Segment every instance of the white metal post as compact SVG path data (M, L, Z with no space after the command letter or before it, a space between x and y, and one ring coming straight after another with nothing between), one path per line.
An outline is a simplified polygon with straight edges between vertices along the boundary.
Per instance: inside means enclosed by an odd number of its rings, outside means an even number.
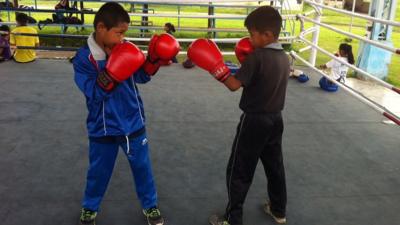
M7 10L8 20L9 23L11 20L10 12L11 11ZM11 8L10 5L10 1L8 0L4 1L6 2L6 7Z
M178 15L182 14L179 12L181 12L181 8L179 4L178 7ZM180 17L178 17L178 28L180 28Z
M314 24L314 27L315 31L313 32L312 41L313 44L318 45L319 36L320 30L320 26L316 24ZM309 60L310 64L311 64L314 66L315 66L318 50L314 48L314 49L311 50L311 52ZM322 10L322 8L316 6L319 11L316 13L315 14L314 19L319 22L321 21L321 15L319 12L321 12ZM321 1L323 0L317 0L314 2L319 3L323 2Z
M389 18L384 18L389 20L391 21L394 21L395 19L396 10L397 2L396 0L391 0L391 2L389 14L390 15ZM391 26L387 26L386 39L388 41L390 41L392 33L393 27Z
M355 10L356 0L353 0L352 11L353 15L355 13ZM351 20L349 30L349 32L351 32L353 24L353 16L352 14L351 16Z

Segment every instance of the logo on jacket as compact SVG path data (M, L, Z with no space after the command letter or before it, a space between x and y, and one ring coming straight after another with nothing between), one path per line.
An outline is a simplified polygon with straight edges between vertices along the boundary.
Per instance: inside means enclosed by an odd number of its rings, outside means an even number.
M147 137L146 139L145 137L142 141L142 146L143 146L148 143Z

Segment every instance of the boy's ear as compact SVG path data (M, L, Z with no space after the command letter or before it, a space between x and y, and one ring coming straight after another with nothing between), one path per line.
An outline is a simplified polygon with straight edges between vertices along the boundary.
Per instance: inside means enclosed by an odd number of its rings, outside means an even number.
M269 39L275 39L275 37L272 31L265 31L264 33L267 37Z
M260 33L264 40L267 41L267 40L270 41L275 39L275 38L272 32L270 31L267 31Z
M104 30L106 30L106 27L104 23L102 22L98 22L96 28L97 31Z

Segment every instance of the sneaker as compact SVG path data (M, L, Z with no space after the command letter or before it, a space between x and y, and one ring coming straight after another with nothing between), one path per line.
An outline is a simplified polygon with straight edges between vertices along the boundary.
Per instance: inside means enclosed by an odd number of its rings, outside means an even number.
M97 212L90 210L82 208L81 211L80 220L80 224L83 225L95 225L95 219L97 215Z
M211 217L210 215L209 222L212 225L229 225L229 222L222 217L217 215L212 215Z
M276 223L281 224L287 223L286 222L286 217L278 217L274 215L270 208L270 203L268 202L269 203L265 203L264 207L262 208L264 208L264 212L272 217Z
M162 225L164 224L164 220L158 208L157 207L153 207L149 209L143 209L143 213L146 217L149 225Z

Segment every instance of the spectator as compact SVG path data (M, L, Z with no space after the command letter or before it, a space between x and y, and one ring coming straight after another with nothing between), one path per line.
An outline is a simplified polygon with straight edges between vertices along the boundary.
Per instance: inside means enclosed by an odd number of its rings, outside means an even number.
M174 35L172 34L176 31L174 25L168 22L169 23L165 23L164 27L164 31L169 34Z
M12 57L11 52L9 40L10 40L10 28L6 25L1 25L0 28L0 62L5 61L3 60L8 60Z
M17 33L21 33L37 35L37 31L33 28L27 26L28 16L24 13L19 13L16 15L17 27L11 31L10 42L11 46L16 46L17 48L14 53L14 57L13 57L16 62L25 63L34 61L36 58L36 53L34 49L17 49L21 46L28 47L39 47L39 40L38 36L34 36L14 35Z
M331 69L330 73L334 80L345 83L347 75L348 69L347 65L344 64L334 59L332 59L327 63L325 64L320 66L321 69ZM354 57L352 50L352 46L348 44L344 43L341 43L339 47L338 52L334 55L343 61L352 64L355 62Z
M172 34L176 31L174 26L173 24L168 22L169 23L165 23L164 27L164 31L169 34L173 36L175 36ZM173 63L178 63L177 59L175 56L172 60Z

